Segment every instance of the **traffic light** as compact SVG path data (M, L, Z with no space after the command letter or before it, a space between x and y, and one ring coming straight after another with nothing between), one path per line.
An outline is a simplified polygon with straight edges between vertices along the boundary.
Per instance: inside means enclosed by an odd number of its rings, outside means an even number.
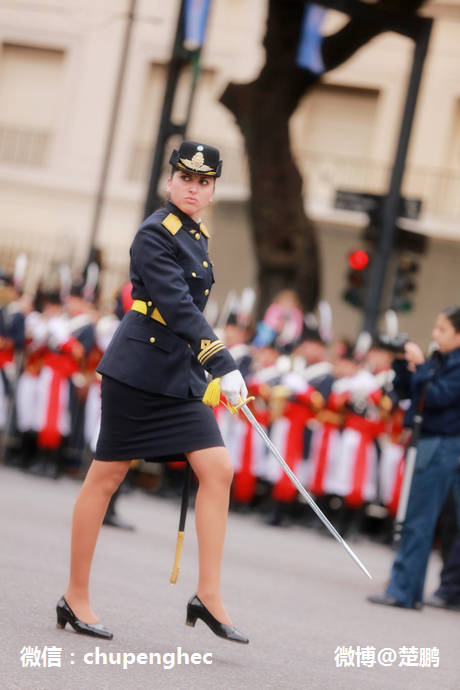
M347 260L348 265L346 285L342 295L344 300L352 306L360 308L364 306L366 293L368 271L370 264L370 255L368 251L361 249L355 249L349 253Z
M416 283L414 278L419 269L419 263L407 254L399 257L394 279L391 304L391 308L396 311L403 312L409 312L413 307L413 297L411 293L414 293L416 289Z

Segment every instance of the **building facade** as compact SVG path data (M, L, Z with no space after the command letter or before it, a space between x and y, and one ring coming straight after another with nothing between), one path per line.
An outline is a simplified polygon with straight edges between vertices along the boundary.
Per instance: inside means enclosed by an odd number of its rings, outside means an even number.
M127 278L128 248L142 215L179 3L156 0L53 0L52 5L33 0L17 3L5 1L0 3L0 183L0 265L9 270L18 252L25 251L30 259L26 286L31 290L65 261L77 272L84 266L95 229L95 245L101 249L104 263L103 291L108 296ZM316 224L324 263L322 297L330 302L336 315L336 334L355 335L363 315L342 302L341 294L345 279L347 253L360 243L360 232L367 222L365 214L335 209L334 201L337 188L385 194L393 160L414 46L408 38L386 33L364 47L344 65L327 75L320 86L303 99L291 121L292 148L305 182L305 208ZM431 239L429 251L422 257L416 301L419 307L402 319L402 327L418 339L427 339L427 323L445 303L460 302L460 225L460 0L427 3L424 12L435 18L404 178L403 195L422 201L420 217L407 226ZM255 283L255 267L247 207L250 192L242 138L232 116L217 100L229 81L246 82L255 78L264 62L263 39L268 0L213 0L202 60L202 70L187 136L215 143L221 150L225 168L209 218L213 234L212 252L219 278L215 294L221 305L228 291ZM135 7L100 220L94 229L95 207L105 161L124 38L131 10ZM173 116L180 119L186 107L186 88L179 88ZM333 32L346 18L330 10L325 30Z

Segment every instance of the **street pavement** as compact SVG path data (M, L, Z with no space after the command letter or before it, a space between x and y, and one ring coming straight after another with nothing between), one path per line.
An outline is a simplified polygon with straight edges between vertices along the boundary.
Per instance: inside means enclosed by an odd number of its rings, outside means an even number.
M92 604L102 621L114 634L113 641L98 640L56 628L55 604L66 587L72 507L81 482L68 476L57 480L28 475L16 469L0 466L1 687L7 690L89 690L149 688L200 689L361 689L451 689L460 687L459 613L425 608L422 612L375 606L366 602L366 595L382 590L395 553L389 548L364 539L350 545L375 577L370 581L335 540L303 527L280 528L263 525L257 515L230 514L224 561L223 585L224 599L235 625L250 637L250 645L239 645L216 638L200 620L194 629L185 625L185 605L194 591L198 569L193 513L189 514L178 582L174 587L169 584L179 512L178 502L159 498L138 489L119 498L119 515L137 526L134 533L103 526L93 563ZM427 593L436 587L441 566L438 554L432 554L427 581Z

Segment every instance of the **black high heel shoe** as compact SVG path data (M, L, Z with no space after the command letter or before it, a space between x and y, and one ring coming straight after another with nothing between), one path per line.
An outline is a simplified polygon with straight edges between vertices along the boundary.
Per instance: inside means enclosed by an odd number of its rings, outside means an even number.
M194 628L197 619L201 619L216 635L225 639L243 644L249 644L249 639L242 634L234 627L220 622L211 614L196 594L188 601L187 608L186 624Z
M78 633L109 640L113 638L113 634L106 629L102 624L92 624L86 623L78 619L63 596L56 605L57 619L57 627L63 629L68 622L74 629Z

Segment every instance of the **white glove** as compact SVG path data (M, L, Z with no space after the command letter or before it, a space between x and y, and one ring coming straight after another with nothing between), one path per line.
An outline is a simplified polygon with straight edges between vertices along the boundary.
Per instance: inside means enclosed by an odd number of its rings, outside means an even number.
M243 401L247 400L248 394L247 387L239 370L235 369L221 377L220 387L222 393L230 404L233 406L237 405L240 401L240 396Z

